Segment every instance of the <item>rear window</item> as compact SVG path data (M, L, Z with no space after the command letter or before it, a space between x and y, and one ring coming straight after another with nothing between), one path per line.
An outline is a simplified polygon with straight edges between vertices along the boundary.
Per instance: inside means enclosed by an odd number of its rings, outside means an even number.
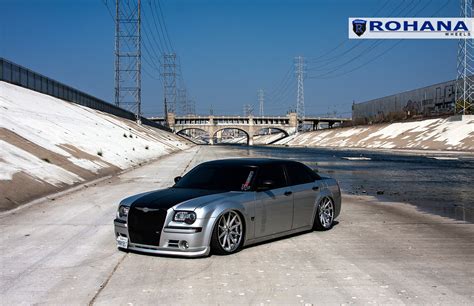
M270 180L274 182L274 189L279 188L286 186L287 186L287 184L284 172L282 165L264 165L266 166L261 166L259 169L257 186L262 186L264 181Z
M254 167L246 166L207 165L200 165L193 169L173 186L177 188L186 188L199 189L214 190L237 191L250 191L252 186L256 171Z

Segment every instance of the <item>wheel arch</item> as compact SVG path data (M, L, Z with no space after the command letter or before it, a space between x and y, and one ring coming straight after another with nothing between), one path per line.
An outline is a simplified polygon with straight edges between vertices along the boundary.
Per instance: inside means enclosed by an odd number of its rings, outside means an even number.
M244 235L244 242L246 237L247 231L247 225L248 223L246 214L243 212L245 209L243 205L236 203L238 205L228 207L221 210L217 213L214 211L211 217L211 220L213 220L212 225L212 231L213 231L217 223L217 222L222 215L230 211L234 211L239 214L241 218L243 223Z
M321 193L316 202L313 211L312 226L313 228L317 217L317 212L319 204L326 198L330 198L333 203L335 206L335 200L332 194L327 190L326 191Z
M211 241L219 221L222 216L228 212L232 211L237 213L240 217L242 222L242 226L243 234L241 240L241 244L239 248L240 250L244 245L245 247L247 236L247 225L248 223L244 214L242 211L233 207L232 207L225 209L221 210L219 214L215 217L210 218L212 225L208 223L209 231L208 231L210 234L208 238L209 238L207 243L211 249L211 252L213 252L212 248L213 249Z
M236 211L242 219L244 231L243 243L245 243L247 235L248 230L246 225L249 224L248 218L250 218L246 212L245 207L241 203L235 202L225 202L215 206L209 214L208 217L207 229L206 231L208 234L206 238L206 244L210 246L211 237L218 220L224 214L229 211Z

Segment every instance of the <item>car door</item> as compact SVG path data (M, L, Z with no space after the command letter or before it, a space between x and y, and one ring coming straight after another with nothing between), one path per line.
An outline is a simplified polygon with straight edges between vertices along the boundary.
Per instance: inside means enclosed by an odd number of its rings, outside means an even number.
M292 229L295 229L311 225L313 220L315 203L319 197L319 193L322 186L320 184L321 182L318 175L304 165L296 162L290 162L285 165L293 194L293 218Z
M255 219L255 238L262 237L290 230L292 226L293 210L293 195L291 189L288 185L283 165L279 164L273 164L269 165L263 165L259 168L257 176L256 210ZM263 183L263 182L270 180L274 182L273 188L267 190L261 190Z

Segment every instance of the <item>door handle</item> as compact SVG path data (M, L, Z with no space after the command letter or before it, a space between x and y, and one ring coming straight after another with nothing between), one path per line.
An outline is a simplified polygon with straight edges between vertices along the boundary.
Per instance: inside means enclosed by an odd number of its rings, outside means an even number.
M314 186L313 185L312 190L317 191L319 190L319 186Z
M283 194L286 196L290 196L292 193L292 191L287 191Z

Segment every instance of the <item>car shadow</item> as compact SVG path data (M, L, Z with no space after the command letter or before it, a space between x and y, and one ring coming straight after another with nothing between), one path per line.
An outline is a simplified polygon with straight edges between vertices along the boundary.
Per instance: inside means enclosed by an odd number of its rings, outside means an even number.
M133 250L123 249L119 248L119 250L123 252L128 253L143 255L154 257L165 258L171 258L176 259L187 260L191 259L194 260L205 259L212 256L231 256L236 254L245 249L249 249L270 243L287 239L303 235L308 234L312 232L326 232L324 231L320 231L311 229L311 230L304 231L285 236L280 237L267 240L250 245L244 247L237 252L231 255L227 255L213 254L211 249L210 254L206 256L196 257L188 257L172 255L160 254L156 254L144 252ZM330 230L339 224L339 221L334 221L332 226L329 230Z
M300 232L280 237L267 240L260 242L247 246L244 247L237 252L237 253L243 250L248 249L249 249L270 243L287 239L294 237L300 236L314 232L326 232L324 231L320 231L311 229L309 230ZM326 231L330 230L339 224L339 221L334 221L333 224L330 229ZM212 254L212 250L210 255L217 256L229 256L227 255Z
M195 260L204 259L210 256L212 254L206 255L208 256L194 257L188 257L176 255L160 254L149 253L135 250L124 249L120 249L122 252L140 255L144 255L152 257L167 258L174 259L187 260L191 260L189 259Z

